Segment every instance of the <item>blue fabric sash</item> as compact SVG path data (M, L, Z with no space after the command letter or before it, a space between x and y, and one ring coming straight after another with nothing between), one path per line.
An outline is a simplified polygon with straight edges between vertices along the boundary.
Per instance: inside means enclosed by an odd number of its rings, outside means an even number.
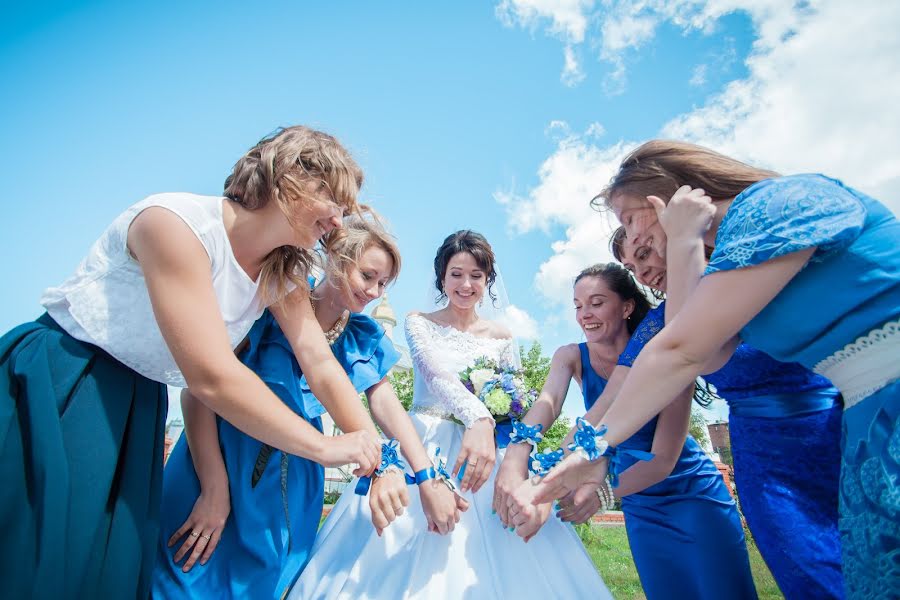
M740 417L775 418L786 418L829 409L839 401L840 395L836 388L832 387L818 390L790 393L765 395L745 398L733 403L729 403L730 414Z

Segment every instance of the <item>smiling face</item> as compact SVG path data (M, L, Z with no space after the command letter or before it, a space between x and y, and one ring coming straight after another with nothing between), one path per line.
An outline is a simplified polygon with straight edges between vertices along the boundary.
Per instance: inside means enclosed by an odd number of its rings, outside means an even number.
M578 280L574 287L574 303L576 320L583 331L588 342L605 342L613 339L627 329L627 320L634 308L633 301L625 301L608 286L602 276L585 276Z
M647 244L636 244L627 237L621 245L621 260L626 269L632 272L637 280L641 284L664 293L666 292L667 278L666 262L660 255Z
M473 309L484 295L486 287L486 274L484 269L478 264L473 255L467 252L460 252L453 255L448 262L445 275L442 281L443 289L451 304L460 309Z
M309 181L307 185L307 196L294 202L288 219L295 234L295 245L302 248L313 249L321 238L335 229L341 227L344 214L344 209L334 202L328 189L323 182Z
M652 248L665 248L666 234L659 222L656 211L646 199L636 197L623 193L619 193L610 198L609 205L624 228L628 239L639 245L646 245Z
M373 245L364 250L356 264L349 264L348 269L346 283L342 291L342 296L348 310L355 313L361 313L370 302L381 297L394 272L394 263L392 258L383 248Z

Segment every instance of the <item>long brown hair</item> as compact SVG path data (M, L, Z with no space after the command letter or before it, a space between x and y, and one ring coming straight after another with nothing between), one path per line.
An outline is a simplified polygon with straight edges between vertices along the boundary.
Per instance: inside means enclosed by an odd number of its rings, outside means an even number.
M599 211L607 208L613 196L624 194L642 199L650 195L658 196L667 202L682 184L695 188L702 188L714 202L732 199L748 187L762 180L779 176L776 172L754 167L704 147L684 142L667 140L653 140L643 144L628 155L623 161L608 185L591 201L591 206Z
M363 172L344 147L331 135L302 126L295 126L281 129L264 138L239 159L224 184L224 195L249 210L257 210L272 201L276 201L289 222L294 226L295 203L311 202L313 198L308 191L311 186L322 185L330 192L332 200L343 209L345 213L358 211L357 196L363 181ZM265 303L269 304L285 297L288 281L308 291L307 277L316 260L316 252L292 246L282 246L272 250L263 262L260 278L260 289Z

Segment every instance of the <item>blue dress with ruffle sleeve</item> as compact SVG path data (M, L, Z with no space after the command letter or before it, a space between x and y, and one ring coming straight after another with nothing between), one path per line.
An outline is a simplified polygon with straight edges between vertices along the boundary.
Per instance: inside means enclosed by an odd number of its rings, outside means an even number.
M714 277L716 272L751 267L799 250L816 248L809 262L740 332L741 339L782 362L797 362L830 378L843 394L839 520L845 588L849 598L895 598L900 596L900 370L900 358L897 351L900 332L900 223L886 207L868 196L823 175L813 174L771 178L750 186L735 198L719 227L714 251L705 275Z
M220 446L228 474L232 509L218 545L206 565L195 564L190 572L184 574L172 558L182 542L168 549L167 539L188 517L201 490L184 434L175 446L164 470L160 535L153 579L153 596L159 598L229 598L279 600L294 582L307 562L322 514L324 479L324 468L311 460L274 450L238 430L228 422L217 417ZM326 411L311 392L289 344L271 313L267 310L249 332L249 346L240 357L289 407L321 431L321 415ZM344 331L332 346L332 350L357 391L363 392L383 379L401 357L381 326L367 315L352 314Z
M650 600L673 598L673 590L677 588L679 597L709 600L726 598L739 600L757 598L741 521L735 504L717 468L692 437L688 436L670 476L640 492L621 498L629 544L645 595ZM659 306L650 312L638 327L618 361L619 365L631 367L640 350L664 325L664 310ZM582 386L586 411L590 408L605 388L606 382L591 366L587 345L583 343L578 345L581 352ZM651 451L657 421L656 417L618 447L646 451ZM626 458L623 467L628 468L635 460Z
M842 410L839 391L829 381L796 363L782 363L746 344L741 344L727 363L719 370L703 377L729 405L729 427L736 485L744 517L760 552L785 597L789 600L812 598L835 599L844 598L839 536L837 527L840 423Z

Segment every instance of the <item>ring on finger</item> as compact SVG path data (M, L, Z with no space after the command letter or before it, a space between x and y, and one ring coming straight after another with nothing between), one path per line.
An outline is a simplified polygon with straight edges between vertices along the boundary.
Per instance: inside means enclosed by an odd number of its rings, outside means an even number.
M208 542L211 538L211 534L207 535L203 535L201 536L202 538L207 540Z
M198 532L194 531L193 531L189 533L190 538L191 537L199 537L200 535Z

